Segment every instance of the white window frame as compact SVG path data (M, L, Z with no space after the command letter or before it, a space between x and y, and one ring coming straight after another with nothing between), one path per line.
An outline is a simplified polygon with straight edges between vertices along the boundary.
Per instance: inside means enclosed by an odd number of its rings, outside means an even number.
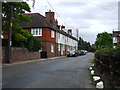
M54 38L55 37L55 33L52 29L51 31L51 37Z
M113 43L117 43L118 41L117 42L117 37L113 37Z
M31 30L31 34L34 36L42 36L42 28L32 28ZM36 34L36 32L37 32L37 33Z
M42 28L39 28L39 35L42 36Z
M54 45L51 45L51 51L53 54L54 50Z

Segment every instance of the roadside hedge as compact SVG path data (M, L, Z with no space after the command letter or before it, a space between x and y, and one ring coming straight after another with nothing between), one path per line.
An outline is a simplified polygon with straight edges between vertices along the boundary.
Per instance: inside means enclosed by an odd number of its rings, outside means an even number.
M120 83L118 83L120 80L120 47L116 47L118 48L103 48L96 51L95 56L95 66L99 72L103 75L104 75L104 79L106 83L106 86L110 86L111 88L115 87L119 87L120 85ZM108 82L110 83L107 83Z
M120 66L119 68L120 64L120 47L116 47L118 48L103 48L97 51L96 50L95 57L95 58L97 62L95 63L100 62L103 64L104 64L109 67L111 65L112 65L112 69L113 68L120 71Z

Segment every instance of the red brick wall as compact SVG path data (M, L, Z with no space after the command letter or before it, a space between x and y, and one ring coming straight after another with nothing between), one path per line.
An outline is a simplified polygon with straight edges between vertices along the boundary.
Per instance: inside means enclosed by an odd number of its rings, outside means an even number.
M51 36L51 30L48 28L42 28L42 36L35 36L38 38L42 40L43 41L57 42L56 41L56 31L55 33L55 37L53 39Z
M55 45L56 42L56 32L54 32L54 36L55 36L53 39L51 36L51 30L48 28L42 28L42 36L35 36L35 37L40 39L42 42L42 51L47 51L47 57L54 57L58 55L55 53L56 52L56 43ZM53 44L54 46L54 50L55 48L54 52L55 51L53 54L51 51L51 44ZM30 29L26 29L30 32L32 31Z
M42 36L35 36L40 39L41 39L42 43L42 51L47 51L47 57L53 57L57 56L56 52L56 32L54 32L54 36L55 36L53 39L51 36L51 30L48 28L42 28ZM54 51L52 54L51 49L51 44L55 45L54 46Z
M44 41L42 43L42 51L47 51L47 57L53 57L57 56L57 51L56 50L57 46L56 48L56 43L52 42ZM51 45L54 45L54 52L51 52Z
M40 59L40 55L39 52L30 52L25 48L18 47L20 48L16 47L12 47L11 52L11 62L15 62L24 61L31 60ZM6 47L3 47L3 54L2 52L3 56L3 62L4 62L6 58L5 59L6 55L6 49L5 51Z
M40 39L43 41L45 41L56 42L56 31L55 33L55 37L53 39L51 36L51 29L47 28L42 28L42 36L33 36ZM28 32L31 32L31 29L27 29Z

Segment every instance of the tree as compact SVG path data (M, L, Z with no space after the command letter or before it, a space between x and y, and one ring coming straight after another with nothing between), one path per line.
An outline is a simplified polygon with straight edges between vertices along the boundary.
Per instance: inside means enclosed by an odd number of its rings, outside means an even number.
M10 2L4 3L3 1L2 6L2 25L3 29L2 27L3 31L3 34L8 34L8 27L9 29L8 24L10 23L8 23L9 21L10 11L11 13L10 8L12 4L13 8L13 15L12 22L13 20L12 25L12 41L17 42L25 43L26 42L28 37L33 36L27 31L23 30L19 24L19 23L24 22L29 22L30 20L30 18L29 17L24 15L25 11L30 12L30 8L28 4L25 2Z
M110 48L113 47L113 43L112 34L105 32L101 33L98 33L95 44L97 49L103 48L110 47Z
M89 51L91 52L95 52L96 50L96 48L94 47L90 47Z
M79 38L78 45L78 49L81 50L85 50L89 51L90 47L90 43L85 41L80 37Z

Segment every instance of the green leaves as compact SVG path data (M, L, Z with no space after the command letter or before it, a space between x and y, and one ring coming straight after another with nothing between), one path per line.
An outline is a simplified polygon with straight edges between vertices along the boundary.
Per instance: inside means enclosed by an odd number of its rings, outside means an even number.
M104 33L99 33L97 36L96 42L95 42L97 49L108 47L112 47L113 46L113 42L112 35L106 32L102 32Z
M41 42L40 39L34 38L31 33L26 30L23 30L21 26L19 24L23 22L29 22L31 21L29 16L25 16L24 13L26 12L30 12L30 8L28 4L25 2L9 2L1 4L3 5L2 8L3 18L2 16L3 20L3 25L2 23L3 29L3 33L4 31L5 35L8 29L9 16L11 11L10 12L10 8L11 4L14 8L13 9L13 17L12 22L13 20L12 25L13 23L12 32L12 37L13 45L16 46L23 46L27 47L29 51L36 51L40 50L41 46Z
M12 30L12 41L17 42L24 43L24 45L26 41L27 43L27 38L33 35L30 34L30 33L22 29L19 24L22 22L29 22L31 21L29 16L25 16L24 13L26 12L30 12L30 8L28 4L25 2L10 2L4 3L3 1L2 6L2 11L3 17L2 15L3 22L2 20L3 33L4 33L6 34L9 29L8 30L8 25L10 13L11 12L10 9L11 4L13 7L13 12L12 25L13 23Z
M19 33L15 33L14 36L16 41L25 42L27 41L27 38Z
M28 38L26 44L26 48L27 46L28 50L32 52L33 51L37 51L41 49L41 43L40 39L36 38L32 36Z
M90 48L90 43L85 41L80 37L79 38L78 45L78 49L81 50L89 50Z
M119 67L120 65L120 47L116 48L102 48L97 51L96 50L95 57L100 63L101 60L101 62L109 67L110 61L111 61L114 69L120 69Z

